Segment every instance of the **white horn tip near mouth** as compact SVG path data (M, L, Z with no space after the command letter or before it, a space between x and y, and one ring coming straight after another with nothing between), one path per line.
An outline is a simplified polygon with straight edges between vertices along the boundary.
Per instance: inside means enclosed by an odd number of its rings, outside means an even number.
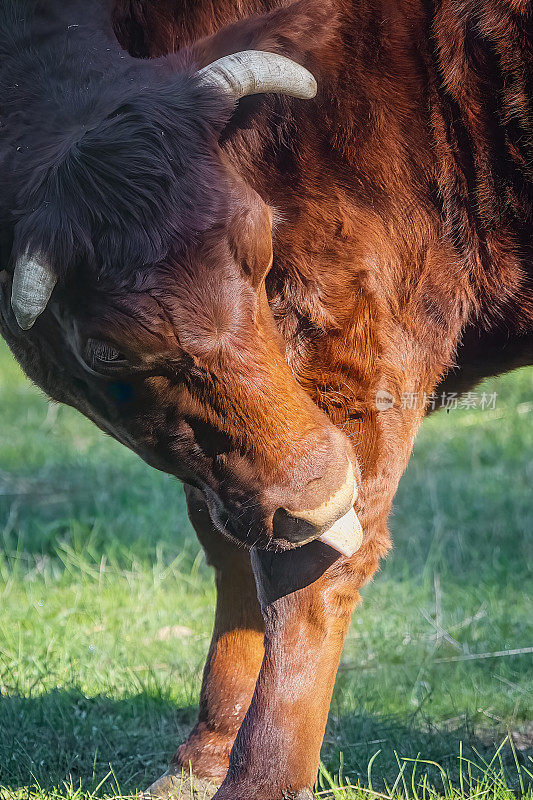
M318 540L331 547L346 557L351 557L358 551L362 544L363 540L363 531L359 520L353 507L344 517L339 520L325 533L320 536Z
M320 536L319 540L336 550L344 556L351 557L361 546L363 539L363 531L359 520L353 508L358 492L352 463L349 459L347 472L344 484L333 496L318 508L305 512L291 513L317 527L322 527L335 516L336 512L346 509L347 506L351 505L348 511Z
M32 327L36 319L45 310L57 281L56 277L46 259L40 255L26 253L17 260L14 271L11 302L12 308L20 328L26 331Z
M226 93L237 99L253 94L278 93L301 99L313 99L317 93L317 83L314 77L306 68L284 56L266 51L248 50L223 57L202 69L199 74L203 81L219 87Z

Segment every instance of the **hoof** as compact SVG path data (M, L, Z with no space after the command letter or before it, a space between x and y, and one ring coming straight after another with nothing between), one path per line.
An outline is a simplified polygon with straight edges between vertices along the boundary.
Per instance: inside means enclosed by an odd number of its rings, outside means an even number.
M217 787L213 784L207 781L200 779L194 777L180 767L171 768L160 778L141 794L142 800L211 800L216 793Z

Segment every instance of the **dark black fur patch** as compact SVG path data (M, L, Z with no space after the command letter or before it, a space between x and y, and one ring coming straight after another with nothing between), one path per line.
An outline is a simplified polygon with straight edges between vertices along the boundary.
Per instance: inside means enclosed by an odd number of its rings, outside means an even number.
M14 258L28 248L48 254L60 276L83 262L100 271L129 271L164 260L170 248L186 246L217 220L223 208L225 193L215 154L220 131L231 114L230 101L200 83L188 72L172 76L168 66L134 60L109 44L103 34L80 27L60 36L40 36L38 13L22 26L19 15L11 14L12 31L6 31L7 15L2 18L0 92L2 124L0 135L0 220L10 219Z

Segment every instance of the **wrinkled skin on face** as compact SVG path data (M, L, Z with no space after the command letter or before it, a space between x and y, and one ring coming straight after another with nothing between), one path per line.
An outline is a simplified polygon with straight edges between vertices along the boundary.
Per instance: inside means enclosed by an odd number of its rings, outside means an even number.
M325 524L316 527L293 517L328 502L344 484L353 455L348 441L297 385L283 356L284 343L276 329L265 291L265 277L272 263L271 211L252 190L240 184L227 204L225 223L216 225L197 244L168 258L164 263L141 270L125 279L115 275L97 277L84 267L56 288L50 305L31 331L24 333L17 326L10 307L11 275L2 272L1 328L8 343L30 377L54 399L72 405L153 466L203 491L212 519L222 533L250 546L285 549L313 538L347 512L353 498L353 490L332 506Z

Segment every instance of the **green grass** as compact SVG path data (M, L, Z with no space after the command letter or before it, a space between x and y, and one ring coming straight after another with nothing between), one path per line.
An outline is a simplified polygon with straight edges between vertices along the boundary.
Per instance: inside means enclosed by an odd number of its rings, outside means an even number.
M193 721L212 621L214 581L186 518L183 492L175 480L151 470L69 408L51 406L23 377L4 347L0 347L0 787L0 798L71 799L133 794L158 776ZM380 793L421 798L512 797L530 793L533 746L533 653L532 593L533 370L524 370L488 384L499 395L496 409L440 412L425 422L400 490L391 524L396 547L355 613L336 687L322 755L324 763L317 790L320 796L361 798ZM339 779L360 788L338 791Z

